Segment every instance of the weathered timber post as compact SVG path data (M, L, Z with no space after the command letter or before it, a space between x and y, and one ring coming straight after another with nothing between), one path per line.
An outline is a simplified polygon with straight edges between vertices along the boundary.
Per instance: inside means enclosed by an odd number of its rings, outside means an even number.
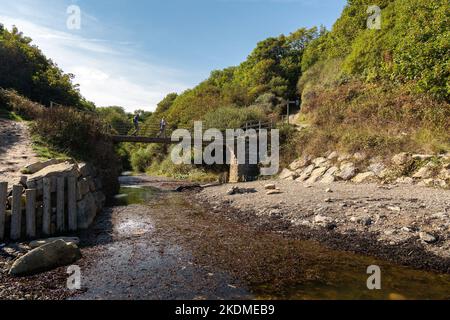
M26 233L27 237L31 238L35 238L36 236L36 199L37 191L34 189L30 189L26 190Z
M23 187L20 185L13 185L12 203L11 226L10 236L11 240L16 240L20 239L21 235L21 226L22 204L22 195Z
M68 225L69 231L76 231L77 229L77 206L76 202L77 198L77 178L75 177L69 177L68 180Z
M52 234L51 233L51 215L52 211L51 204L51 180L48 178L44 178L43 181L43 207L42 230L43 234L48 235Z
M60 176L57 180L57 231L60 232L64 232L65 230L65 221L64 217L65 211L64 213L65 201L65 178Z
M0 240L4 239L5 231L5 224L6 210L7 190L8 183L4 182L0 182Z

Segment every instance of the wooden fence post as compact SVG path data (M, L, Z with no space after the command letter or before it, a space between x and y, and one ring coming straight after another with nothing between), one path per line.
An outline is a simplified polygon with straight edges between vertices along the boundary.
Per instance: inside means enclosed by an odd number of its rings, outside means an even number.
M48 178L44 178L43 181L43 207L42 230L43 234L47 236L51 234L51 214L52 210L51 205L51 180Z
M75 177L69 177L68 180L68 223L69 231L76 231L77 229L77 207L76 202L77 196L76 192L77 188L77 178Z
M5 225L6 209L7 193L7 189L8 183L4 182L0 182L0 240L4 239L5 231Z
M60 232L64 232L65 230L64 208L65 206L65 178L60 176L57 180L57 231Z
M26 190L26 233L27 237L31 238L35 238L36 236L36 195L37 193L35 189L30 189Z
M20 239L21 235L21 226L22 204L22 195L23 187L20 185L13 185L12 206L11 225L11 229L10 236L11 240L16 240Z

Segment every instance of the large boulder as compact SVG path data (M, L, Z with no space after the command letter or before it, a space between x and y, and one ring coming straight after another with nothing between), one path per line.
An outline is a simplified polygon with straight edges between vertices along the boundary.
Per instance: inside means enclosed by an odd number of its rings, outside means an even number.
M318 181L325 173L328 169L328 167L322 167L315 169L311 174L311 175L307 181L305 182L310 183L314 183Z
M279 179L284 180L293 180L298 177L298 174L295 172L288 169L285 169L280 173L279 178Z
M315 167L315 165L313 164L311 164L303 170L296 172L300 175L299 176L296 180L297 181L302 182L306 180L310 177L312 172L314 171Z
M335 181L335 174L340 170L336 167L334 166L332 167L326 171L326 172L323 176L320 181L320 183L329 184Z
M62 240L57 240L32 250L16 260L9 271L9 274L15 276L24 276L31 275L50 270L62 266L71 264L81 258L81 251L75 244L66 242Z
M302 157L293 162L289 167L291 170L295 171L301 168L303 168L307 166L311 163L311 157L309 156L302 156Z
M324 167L329 166L329 162L326 158L322 157L318 157L320 158L317 158L313 160L312 161L313 165L314 163L316 167Z
M370 172L361 173L355 176L352 180L352 182L357 183L361 183L366 182L372 180L376 177L375 173L374 173L370 171Z
M338 177L343 180L346 181L350 180L351 179L356 176L357 172L357 169L353 163L345 163L341 165L340 171Z

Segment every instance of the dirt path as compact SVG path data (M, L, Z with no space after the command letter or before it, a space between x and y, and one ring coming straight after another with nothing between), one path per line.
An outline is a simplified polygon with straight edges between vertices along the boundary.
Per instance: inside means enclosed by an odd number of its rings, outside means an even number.
M10 185L18 182L21 175L20 170L28 164L39 161L38 157L32 149L29 131L25 122L17 122L9 120L0 119L0 181L9 183Z

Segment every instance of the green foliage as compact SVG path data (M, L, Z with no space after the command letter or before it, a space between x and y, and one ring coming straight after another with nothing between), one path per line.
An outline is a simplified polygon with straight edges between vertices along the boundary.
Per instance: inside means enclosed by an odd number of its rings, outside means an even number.
M166 153L165 146L156 144L152 144L141 148L136 148L131 154L131 166L135 172L144 172L154 163L158 163L163 160Z
M112 106L114 107L109 107L97 108L96 111L100 118L110 125L114 132L121 132L121 133L130 131L132 128L132 124L131 115L127 114L123 108L116 106Z
M242 108L232 107L221 107L216 110L209 113L205 115L204 120L204 124L206 128L215 128L220 130L224 130L228 128L239 128L244 127L246 122L251 122L260 121L264 122L268 120L267 119L265 114L261 108L255 107Z
M38 47L31 44L32 40L24 35L14 26L10 32L0 23L0 88L17 90L16 91L31 100L47 106L53 101L63 105L92 110L94 107L92 103L87 101L81 97L78 87L72 83L74 76L71 74L66 74L53 62L45 57Z
M206 120L210 123L222 128L227 125L239 125L248 120L257 120L265 117L269 114L281 112L282 108L276 108L284 100L293 99L297 96L296 87L298 79L301 74L301 63L304 50L311 41L319 36L317 28L307 29L303 28L287 36L283 35L261 41L245 62L238 66L212 72L209 78L194 88L186 91L180 95L170 94L159 104L157 110L147 121L150 124L158 123L161 118L165 117L171 127L186 128L191 128L194 121ZM258 98L266 95L271 101L261 102ZM216 112L219 118L224 120L224 122L213 119ZM244 110L251 105L250 111ZM262 115L260 110L267 114Z
M413 83L416 92L423 92L439 99L450 100L450 3L446 0L427 1L419 0L388 0L378 1L377 5L381 8L382 22L381 30L369 30L366 25L368 15L367 10L368 6L374 4L369 0L350 0L342 15L335 24L331 32L323 33L321 37L312 41L305 51L302 66L304 72L317 63L324 65L331 59L338 59L343 61L342 72L348 75L368 81L392 81L398 83Z

